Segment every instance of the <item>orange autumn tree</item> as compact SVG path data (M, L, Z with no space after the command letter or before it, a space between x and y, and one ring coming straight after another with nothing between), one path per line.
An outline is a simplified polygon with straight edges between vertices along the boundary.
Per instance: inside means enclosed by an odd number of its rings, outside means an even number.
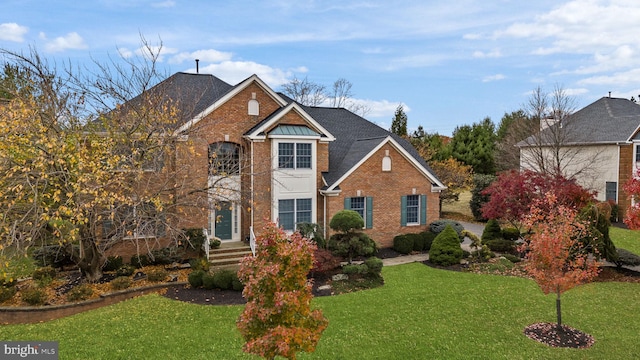
M634 200L627 209L623 222L631 229L636 230L640 229L640 168L636 172L635 176L631 177L623 186L623 188Z
M545 294L556 293L557 324L559 328L562 324L561 317L561 294L566 291L580 284L587 282L596 277L599 271L599 263L589 256L589 250L585 248L585 244L578 240L584 236L587 227L577 219L577 210L559 203L554 194L548 192L543 198L534 202L529 215L525 219L525 225L533 230L531 235L527 237L520 250L526 252L526 270L534 279Z
M246 342L243 348L245 352L251 353L270 359L280 356L294 360L298 351L313 352L328 322L320 310L311 310L312 291L312 282L306 277L313 266L313 255L316 249L316 245L296 232L290 238L273 223L268 223L256 241L256 255L243 258L238 275L245 286L243 294L247 301L245 308L236 324Z

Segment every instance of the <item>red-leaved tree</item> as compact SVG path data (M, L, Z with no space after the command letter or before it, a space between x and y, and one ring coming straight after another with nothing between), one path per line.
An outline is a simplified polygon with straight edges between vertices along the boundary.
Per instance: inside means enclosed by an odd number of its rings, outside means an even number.
M243 348L245 352L251 353L270 359L280 356L294 360L298 351L313 352L328 322L320 310L311 310L312 285L307 276L313 265L313 255L317 245L295 232L289 239L286 234L272 222L265 226L256 242L256 255L244 257L238 275L245 285L243 295L247 301L245 308L238 321L237 325L246 342Z
M640 229L640 169L637 169L635 176L633 176L622 186L626 193L634 199L631 204L627 210L623 221L631 230L636 230Z
M559 202L556 196L552 193L546 193L542 199L535 200L530 209L530 214L525 217L524 222L526 226L532 229L532 233L525 238L525 243L521 246L520 251L525 252L527 260L525 267L526 271L532 276L545 294L556 293L557 326L561 327L561 294L566 291L580 284L587 282L596 277L599 271L599 263L583 248L585 244L579 241L586 231L586 226L577 219L577 210Z
M489 201L482 206L482 216L487 219L501 219L509 222L520 230L522 221L529 213L532 205L536 202L538 207L549 206L544 203L545 194L550 193L554 195L558 204L580 209L595 200L595 194L583 188L573 180L558 176L550 175L526 170L521 172L514 170L501 173L495 181L481 193L490 197Z

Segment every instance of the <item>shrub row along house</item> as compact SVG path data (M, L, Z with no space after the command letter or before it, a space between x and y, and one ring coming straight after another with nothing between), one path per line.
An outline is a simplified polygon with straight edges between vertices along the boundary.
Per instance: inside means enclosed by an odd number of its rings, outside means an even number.
M273 90L255 74L234 86L211 75L179 72L149 90L162 94L163 100L176 106L177 121L172 130L176 139L174 152L162 154L161 166L149 170L169 173L183 164L189 164L187 178L173 179L207 191L190 191L183 187L176 190L175 197L192 199L176 209L174 228L204 228L223 242L244 240L250 236L250 227L258 231L270 220L288 231L294 231L299 223L317 223L326 235L331 235L327 225L334 214L343 209L356 210L365 220L365 231L382 247L390 247L395 235L423 231L428 223L438 219L440 207L439 194L445 187L411 145L400 137L343 108L310 107L304 106ZM145 104L140 95L123 105L122 110L131 111Z
M631 200L622 187L640 168L640 105L627 99L609 97L602 98L572 114L541 120L540 136L533 136L519 143L521 168L546 173L561 174L568 178L574 178L582 186L597 193L597 199L618 204L621 217L630 204Z

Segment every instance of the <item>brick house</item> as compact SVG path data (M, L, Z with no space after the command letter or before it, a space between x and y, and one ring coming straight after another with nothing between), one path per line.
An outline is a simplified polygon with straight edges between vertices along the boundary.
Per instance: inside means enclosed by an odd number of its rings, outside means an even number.
M611 201L619 205L620 217L624 216L624 211L630 205L631 200L622 187L640 167L640 105L630 100L621 98L603 97L570 115L562 124L554 123L547 124L552 128L542 130L542 135L546 131L557 131L552 127L562 129L562 146L557 149L549 148L549 154L554 151L564 154L561 166L566 176L575 178L580 185L597 193L597 199L601 201ZM540 149L525 141L519 144L521 168L538 171Z
M359 212L365 220L365 231L382 247L391 247L394 235L423 231L429 222L439 219L439 196L444 186L425 162L407 141L345 109L304 106L273 90L255 74L236 85L228 84L212 75L179 72L171 76L150 90L161 89L168 98L181 109L174 135L181 140L176 146L195 147L196 152L175 151L175 164L188 163L193 169L189 181L203 188L211 187L207 197L193 200L200 205L181 209L176 228L198 227L208 229L210 234L224 241L239 241L248 238L251 226L258 233L266 221L273 221L286 230L293 231L299 222L318 223L327 236L331 234L328 224L334 213L346 208Z

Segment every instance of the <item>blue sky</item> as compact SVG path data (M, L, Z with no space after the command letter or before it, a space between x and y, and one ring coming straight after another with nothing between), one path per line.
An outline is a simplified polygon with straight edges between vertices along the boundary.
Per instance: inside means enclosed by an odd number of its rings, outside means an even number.
M93 60L106 61L108 56L131 55L139 51L141 33L150 43L163 45L162 65L171 73L182 71L195 72L195 58L200 58L200 73L211 73L228 82L234 84L255 73L276 90L295 76L329 86L338 78L345 78L353 84L354 99L371 108L366 118L388 129L396 106L404 104L411 130L421 125L428 131L450 136L456 126L477 122L488 116L497 124L504 113L520 109L534 88L540 86L549 93L557 84L575 98L577 107L582 107L611 92L614 97L637 98L640 92L640 2L636 0L603 1L595 0L553 1L464 0L448 1L411 0L401 1L268 0L258 1L104 0L96 1L1 0L0 5L0 48L15 51L27 51L34 46L42 56L57 62L69 61L78 64L89 64Z

